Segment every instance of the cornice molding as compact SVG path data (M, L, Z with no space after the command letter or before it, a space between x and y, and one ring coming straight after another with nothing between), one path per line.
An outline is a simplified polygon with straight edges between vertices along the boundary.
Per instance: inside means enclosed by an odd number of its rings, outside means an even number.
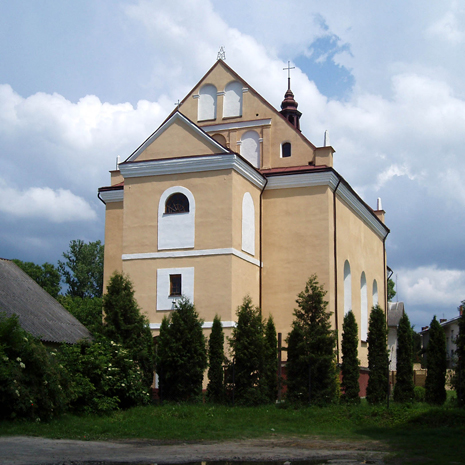
M189 173L233 169L255 185L261 189L265 183L265 178L239 156L233 153L226 154L196 157L198 156L179 158L152 160L134 163L126 163L118 165L124 178Z
M100 191L99 194L100 198L106 203L117 202L123 201L124 197L124 189L118 189L116 190Z
M233 328L237 326L237 323L233 321L221 321L222 327L225 328ZM203 322L202 327L204 329L211 329L213 325L213 321ZM161 326L161 323L150 323L150 329L159 330ZM176 310L167 310L167 312L171 312ZM163 312L165 311L160 311Z
M261 120L224 123L210 125L200 126L205 132L210 132L226 130L243 129L264 126L270 126L272 119L259 119Z
M123 254L122 261L131 260L155 259L174 258L197 257L204 256L227 255L233 255L256 266L260 266L260 261L245 253L233 248L222 248L218 249L210 249L188 250L178 250L174 251L145 253Z

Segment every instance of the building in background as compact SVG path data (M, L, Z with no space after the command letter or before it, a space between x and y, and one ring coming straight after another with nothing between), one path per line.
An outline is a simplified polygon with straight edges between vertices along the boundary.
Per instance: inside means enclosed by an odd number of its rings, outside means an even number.
M220 58L150 137L111 173L111 186L99 188L99 196L106 206L104 281L115 271L126 273L134 284L137 301L149 319L154 335L158 332L163 317L174 309L176 302L183 294L193 301L208 331L216 314L220 315L227 335L235 324L237 308L248 294L265 316L273 315L277 329L285 338L291 327L297 294L304 290L308 278L315 273L327 292L333 328L338 330L338 358L339 362L343 316L352 309L358 322L360 341L359 355L363 366L367 366L367 336L369 312L373 304L387 308L385 239L390 231L384 223L384 213L378 200L376 211L369 207L333 167L333 150L326 135L324 146L316 147L300 131L301 114L290 85L290 77L280 111L276 110Z

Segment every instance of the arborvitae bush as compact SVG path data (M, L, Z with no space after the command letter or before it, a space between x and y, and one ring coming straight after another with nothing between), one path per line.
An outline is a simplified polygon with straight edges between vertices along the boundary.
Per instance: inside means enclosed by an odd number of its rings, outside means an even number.
M155 357L153 339L150 329L148 320L146 316L142 314L134 296L134 291L131 281L125 276L115 272L111 277L108 284L106 293L103 298L104 321L103 334L110 340L120 344L129 351L132 359L136 362L143 372L146 385L148 389L152 385L153 379Z
M253 306L251 298L247 296L237 311L237 326L233 329L230 343L234 366L235 387L234 396L236 403L243 405L257 405L266 403L267 399L263 387L263 374L265 351L265 346L263 322L259 309Z
M396 382L394 390L394 400L398 402L412 402L414 398L413 365L413 331L410 324L409 319L406 313L404 313L400 320L397 332L397 350L396 357L397 361L396 368Z
M342 363L341 367L342 379L341 387L343 391L341 399L347 403L360 403L359 390L359 377L360 373L359 369L358 348L359 339L358 338L358 327L353 312L349 311L344 317L342 340Z
M294 310L294 319L291 332L287 338L288 350L287 375L288 399L292 402L310 402L320 404L337 401L338 388L335 359L336 333L331 328L330 318L331 313L327 311L328 302L324 300L326 292L318 282L315 274L309 278L304 291L299 294L297 300L298 308Z
M157 354L157 371L162 400L183 401L197 401L201 399L203 378L204 372L207 367L207 357L206 342L202 327L203 322L196 311L194 306L187 298L183 298L176 303L176 309L171 314L169 319L164 318L160 329Z
M209 361L207 395L207 399L212 402L220 403L224 402L223 364L224 360L224 335L220 317L217 314L214 319L208 345L208 355Z
M387 346L387 329L384 311L377 305L372 308L369 320L368 335L367 341L368 345L368 353L369 375L366 397L369 403L376 404L386 400L387 395L389 362Z
M278 376L277 378L278 362L277 337L276 330L272 316L270 315L265 326L265 347L263 381L263 387L267 401L271 403L276 401L277 396Z
M456 361L455 374L453 382L457 395L457 402L460 407L465 407L465 301L462 301L462 305L458 308L462 312L459 321L459 333L456 340Z
M431 404L441 405L445 402L446 398L445 382L447 362L446 355L446 344L444 331L435 315L431 322L429 332L429 339L426 351L426 357L427 374L425 383L426 395L426 401Z

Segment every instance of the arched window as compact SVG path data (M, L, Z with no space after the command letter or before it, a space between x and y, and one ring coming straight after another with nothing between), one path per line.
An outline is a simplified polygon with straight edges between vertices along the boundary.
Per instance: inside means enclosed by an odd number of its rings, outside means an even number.
M367 292L367 288L366 277L365 272L362 272L361 277L360 285L361 301L361 341L367 341L368 325L368 311Z
M255 254L255 214L254 203L251 194L248 192L246 192L243 197L242 208L242 250L253 255Z
M291 156L291 143L287 142L286 142L281 145L281 154L282 158L289 157Z
M227 147L227 142L225 137L221 134L214 134L212 137L213 139L224 147Z
M349 262L346 260L344 264L344 315L348 313L352 308L351 281L351 271Z
M242 115L242 85L239 81L234 81L227 84L225 88L224 100L223 109L223 117L236 117Z
M373 295L372 293L373 301L373 306L374 306L378 305L379 301L378 294L378 289L377 282L375 279L373 282Z
M198 121L216 119L217 97L217 90L215 86L211 84L206 84L201 88L199 92L198 115Z
M193 248L195 239L195 200L191 191L184 187L180 186L173 186L164 191L160 198L158 210L158 250Z
M166 200L165 207L165 214L185 213L189 213L189 199L183 194L178 192L173 194Z
M260 169L260 145L259 136L257 132L253 131L247 131L242 135L241 142L240 151L241 155L255 167Z

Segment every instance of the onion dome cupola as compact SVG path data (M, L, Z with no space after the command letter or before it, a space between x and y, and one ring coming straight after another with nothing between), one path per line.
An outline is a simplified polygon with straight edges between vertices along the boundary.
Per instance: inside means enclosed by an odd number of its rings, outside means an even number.
M298 104L294 99L294 95L290 87L290 69L292 69L288 63L288 68L283 68L288 70L288 88L285 94L284 99L281 104L281 109L280 113L297 129L300 131L300 118L302 114L301 112L297 110Z

